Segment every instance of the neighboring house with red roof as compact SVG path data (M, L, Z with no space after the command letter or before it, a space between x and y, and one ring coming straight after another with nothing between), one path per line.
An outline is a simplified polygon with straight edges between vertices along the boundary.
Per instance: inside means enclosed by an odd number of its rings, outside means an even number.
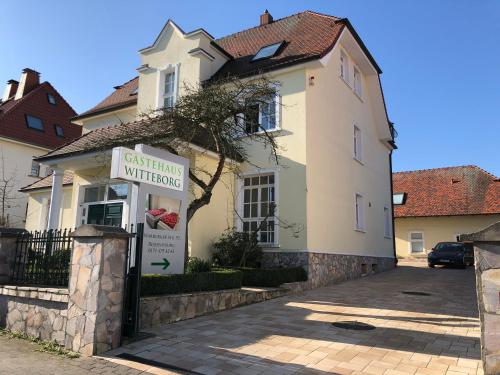
M394 147L394 129L388 119L379 78L381 70L347 19L306 11L276 20L266 10L255 27L216 39L202 28L187 33L169 19L151 46L141 49L138 76L115 88L111 94L89 110L73 119L83 127L83 137L36 160L57 169L52 181L45 180L24 188L31 198L30 215L35 219L44 208L40 201L52 193L57 199L48 223L60 223L64 227L73 227L86 223L115 223L119 212L119 223L129 225L130 185L122 182L110 180L109 151L91 150L97 139L115 137L126 127L141 130L143 114L171 105L183 94L185 86L215 81L229 77L258 77L264 74L273 82L275 94L266 105L260 103L259 112L260 126L275 136L280 148L282 166L277 165L259 145L249 143L247 153L252 156L252 165L241 165L242 175L225 174L223 182L217 185L210 204L198 211L190 223L189 244L192 256L209 257L212 242L230 225L244 231L257 226L265 217L263 209L269 200L276 202L279 218L271 218L266 230L258 235L265 250L266 262L275 266L290 264L308 265L319 285L394 266L394 251L392 233L391 176L390 158ZM215 162L211 155L203 150L203 144L193 144L196 156L191 162L202 166ZM71 204L65 205L58 190L72 189ZM301 227L299 235L279 224L280 220ZM34 219L27 227L38 230L40 223ZM113 206L114 216L108 218L106 209Z
M33 161L33 157L43 155L51 150L80 136L82 128L69 120L77 114L66 101L49 82L40 82L39 78L40 74L32 69L24 69L20 81L8 80L0 103L0 225L15 227L23 227L27 208L27 197L17 191L22 187L37 181L41 177L45 177L47 173L47 167L41 167L39 162ZM4 200L5 205L1 204Z
M488 226L493 223L500 221L500 179L477 166L460 166L394 173L393 178L395 226L397 257L425 257L438 242L456 241L459 234L475 232Z

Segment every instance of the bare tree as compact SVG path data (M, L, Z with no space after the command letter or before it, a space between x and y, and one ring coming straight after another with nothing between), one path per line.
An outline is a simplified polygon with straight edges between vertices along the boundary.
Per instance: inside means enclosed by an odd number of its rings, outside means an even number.
M200 153L210 153L216 157L215 167L211 168L191 166L189 170L189 177L196 188L193 192L194 196L187 209L187 224L191 220L197 211L210 203L214 189L221 180L222 175L227 171L238 174L241 164L254 165L247 153L248 146L258 144L268 153L270 163L280 164L279 147L273 134L259 123L259 111L266 110L273 111L277 109L275 83L265 77L247 80L233 79L194 86L185 86L184 91L173 107L144 114L142 120L131 125L121 127L120 136L100 140L88 147L96 149L108 149L115 146L142 143L163 148L174 154L190 157ZM203 145L202 149L193 150L193 145Z
M8 173L5 167L5 160L3 150L1 150L0 159L1 166L0 171L0 227L9 227L11 224L11 217L10 213L12 209L17 206L17 201L19 198L17 195L16 187L18 182L16 172Z

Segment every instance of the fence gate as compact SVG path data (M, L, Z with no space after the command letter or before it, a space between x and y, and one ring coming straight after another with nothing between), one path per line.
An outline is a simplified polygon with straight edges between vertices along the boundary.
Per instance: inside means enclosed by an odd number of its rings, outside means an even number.
M140 295L141 267L143 234L144 224L142 223L138 223L135 234L132 225L131 230L132 237L129 238L128 250L126 260L126 273L124 291L124 295L122 329L122 337L132 338L137 336L139 329L139 317Z

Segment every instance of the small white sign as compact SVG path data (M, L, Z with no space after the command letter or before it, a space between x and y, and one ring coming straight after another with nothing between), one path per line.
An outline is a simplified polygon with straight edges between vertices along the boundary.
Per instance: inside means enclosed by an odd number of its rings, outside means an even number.
M115 178L158 186L179 191L183 191L184 187L184 177L185 169L183 165L157 157L139 152L123 147L113 147L111 171L111 178Z

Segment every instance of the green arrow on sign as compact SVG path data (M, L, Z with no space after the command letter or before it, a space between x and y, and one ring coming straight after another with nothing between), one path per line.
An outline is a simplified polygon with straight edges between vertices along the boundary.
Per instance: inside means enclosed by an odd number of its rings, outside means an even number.
M162 262L152 262L151 265L154 266L158 266L163 267L163 270L167 269L167 268L170 264L168 260L165 258L164 257Z

